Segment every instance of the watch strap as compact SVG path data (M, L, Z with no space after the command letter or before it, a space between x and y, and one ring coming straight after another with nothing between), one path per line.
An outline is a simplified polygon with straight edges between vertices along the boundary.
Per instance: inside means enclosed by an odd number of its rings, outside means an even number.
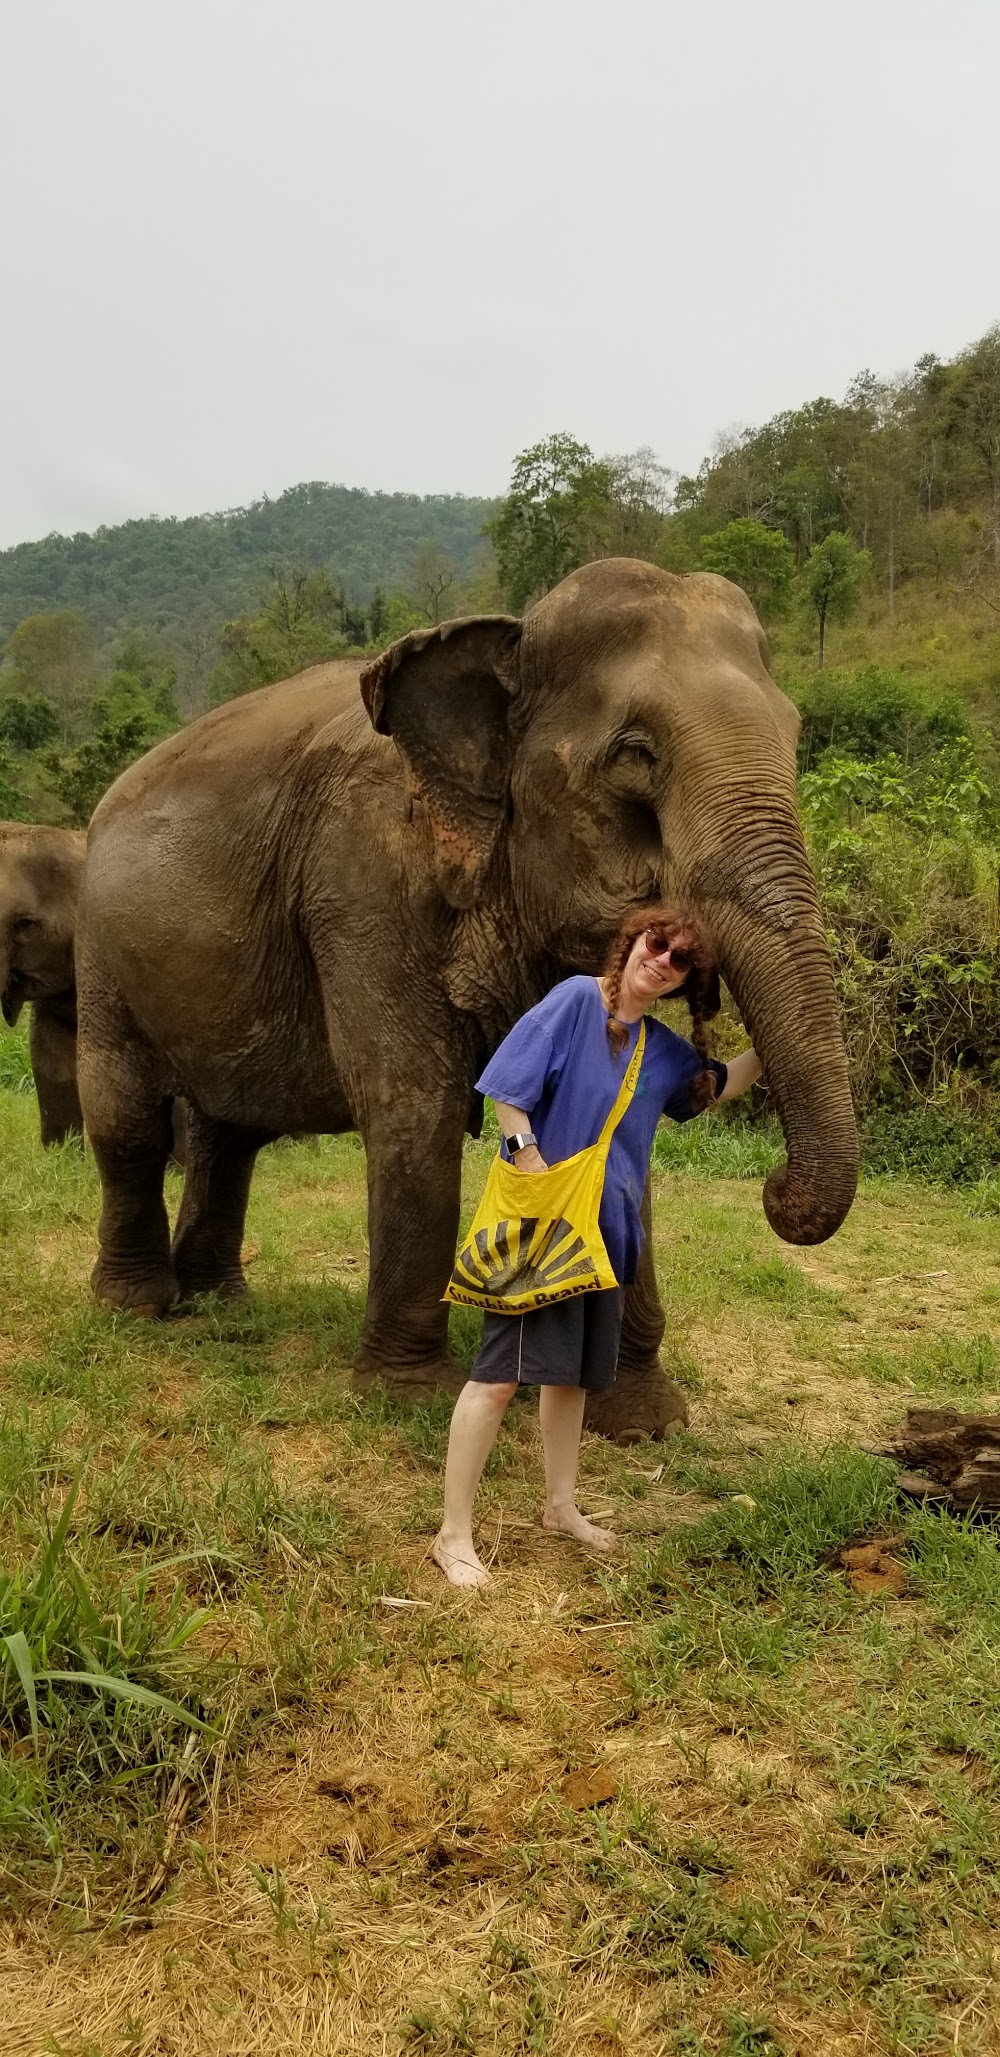
M530 1131L526 1133L522 1132L503 1137L509 1154L515 1154L530 1146L537 1146L537 1139Z

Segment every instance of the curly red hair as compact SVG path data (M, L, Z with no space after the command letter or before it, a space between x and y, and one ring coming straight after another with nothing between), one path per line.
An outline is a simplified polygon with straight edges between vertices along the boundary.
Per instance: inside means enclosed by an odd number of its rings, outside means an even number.
M611 1046L617 1055L628 1043L627 1027L615 1019L624 971L637 938L648 928L660 929L670 938L683 939L693 962L682 984L669 997L684 997L691 1015L691 1042L703 1061L703 1069L692 1080L691 1103L700 1110L711 1104L716 1096L716 1077L710 1067L706 1023L719 1012L721 1001L719 972L712 938L698 917L682 906L654 903L632 910L622 922L610 946L603 974L609 1007L607 1030Z

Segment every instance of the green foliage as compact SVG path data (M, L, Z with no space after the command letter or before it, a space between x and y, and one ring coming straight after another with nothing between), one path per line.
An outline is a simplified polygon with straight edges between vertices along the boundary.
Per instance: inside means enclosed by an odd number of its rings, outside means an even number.
M860 550L870 553L873 576L885 587L893 610L898 582L916 574L931 575L936 586L958 578L966 591L995 591L1000 567L1000 327L995 326L948 364L927 355L909 372L888 381L863 370L851 382L842 402L823 396L754 427L721 437L696 476L678 480L673 518L668 525L659 561L681 571L698 561L698 539L746 517L784 534L800 567L831 534L848 534Z
M0 1037L0 1090L22 1093L33 1093L34 1085L30 1062L26 1019L23 1015L17 1027L8 1031L5 1024Z
M787 610L795 567L794 551L780 530L769 528L759 521L745 517L729 523L722 529L703 538L699 550L699 567L728 578L743 588L763 620L773 619Z
M908 766L894 755L865 762L828 753L800 782L801 803L812 855L828 918L854 1090L861 1108L878 1098L898 1101L908 1091L929 1097L948 1088L959 1075L988 1080L1000 1045L1000 977L997 970L996 836L990 791L976 767L968 739L960 738Z
M12 693L0 701L0 741L7 743L19 751L31 751L55 740L59 733L59 719L51 701L41 693Z
M325 570L358 601L377 586L402 589L416 549L427 539L437 543L469 577L482 550L482 528L496 504L486 499L377 493L309 481L245 507L186 519L145 519L74 536L54 536L0 553L0 633L9 633L24 616L64 607L85 613L95 633L105 639L139 625L179 646L197 624L210 629L249 610L271 565L283 562Z
M54 702L64 716L75 691L92 668L96 654L96 639L90 622L73 609L62 608L50 613L37 613L20 620L9 636L4 653L4 685L15 694L31 697L41 695Z
M556 434L520 453L514 463L509 493L497 515L485 526L496 552L502 586L510 606L518 612L558 583L568 573L599 552L602 514L606 498L606 479L591 450L568 435Z
M580 565L604 556L623 555L653 558L660 546L669 495L669 474L647 446L628 454L596 459L588 446L559 433L520 453L514 463L510 490L499 511L484 529L494 544L502 592L509 607L520 612Z
M840 531L831 531L810 553L804 572L804 593L817 618L819 633L818 663L823 669L826 623L847 620L859 602L863 580L870 570L870 559L867 552L858 550L850 536Z
M803 718L799 757L802 770L810 770L827 749L835 749L844 757L869 761L892 753L905 763L962 738L972 740L968 714L952 693L915 686L895 671L869 664L857 671L826 670L803 682L785 685Z
M208 704L216 704L267 683L290 676L304 667L342 653L349 641L365 640L365 616L356 616L326 573L301 567L288 570L271 567L271 594L257 615L229 621L221 634L225 654L208 681Z
M13 1572L0 1569L0 1723L9 1734L29 1738L35 1749L21 1776L13 1769L0 1773L0 1819L5 1833L54 1856L59 1852L62 1818L71 1815L93 1780L111 1777L122 1783L155 1777L176 1726L212 1734L200 1711L177 1701L175 1681L181 1676L186 1691L190 1667L180 1655L205 1620L204 1612L186 1609L176 1594L164 1604L155 1602L160 1566L148 1565L122 1583L107 1574L97 1553L85 1569L70 1547L70 1524L76 1497L75 1483L64 1499L59 1518L44 1550Z
M876 1175L920 1177L945 1185L970 1185L989 1177L1000 1161L1000 1139L995 1120L985 1121L950 1101L900 1108L881 1106L870 1110L865 1120L862 1143L862 1162L866 1172Z
M15 820L28 820L30 816L25 795L17 784L15 768L8 752L0 742L0 819Z
M107 714L100 719L93 735L70 753L49 752L43 762L43 780L65 810L71 826L85 827L103 794L127 766L144 754L153 740L145 716L139 711L127 714Z

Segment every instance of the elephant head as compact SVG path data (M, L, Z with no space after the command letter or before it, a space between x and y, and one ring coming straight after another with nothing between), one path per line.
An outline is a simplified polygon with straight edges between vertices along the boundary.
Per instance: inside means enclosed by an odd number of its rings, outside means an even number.
M441 897L455 909L473 911L500 898L514 927L511 948L569 970L596 970L624 909L658 897L682 898L697 908L715 936L722 970L755 1042L785 1133L788 1160L765 1184L764 1207L775 1231L790 1242L817 1242L835 1232L852 1202L857 1179L857 1137L824 926L800 827L795 796L796 711L769 676L767 646L751 605L739 588L712 574L677 577L640 562L607 559L576 571L519 620L497 617L458 621L403 638L363 673L362 690L373 725L394 738L430 827L432 865Z
M76 832L14 823L0 823L0 1008L9 1026L15 1024L25 1003L72 991L74 983L73 946L77 903L85 849L85 835Z

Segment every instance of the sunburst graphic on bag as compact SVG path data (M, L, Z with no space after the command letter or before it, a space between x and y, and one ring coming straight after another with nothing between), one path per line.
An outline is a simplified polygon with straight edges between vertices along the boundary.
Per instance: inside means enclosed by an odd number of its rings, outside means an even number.
M570 1291L579 1290L585 1281L598 1276L594 1260L577 1230L565 1219L547 1221L530 1218L499 1221L492 1232L482 1229L467 1244L456 1260L455 1281L494 1298L510 1291L516 1285L518 1294L564 1286Z

